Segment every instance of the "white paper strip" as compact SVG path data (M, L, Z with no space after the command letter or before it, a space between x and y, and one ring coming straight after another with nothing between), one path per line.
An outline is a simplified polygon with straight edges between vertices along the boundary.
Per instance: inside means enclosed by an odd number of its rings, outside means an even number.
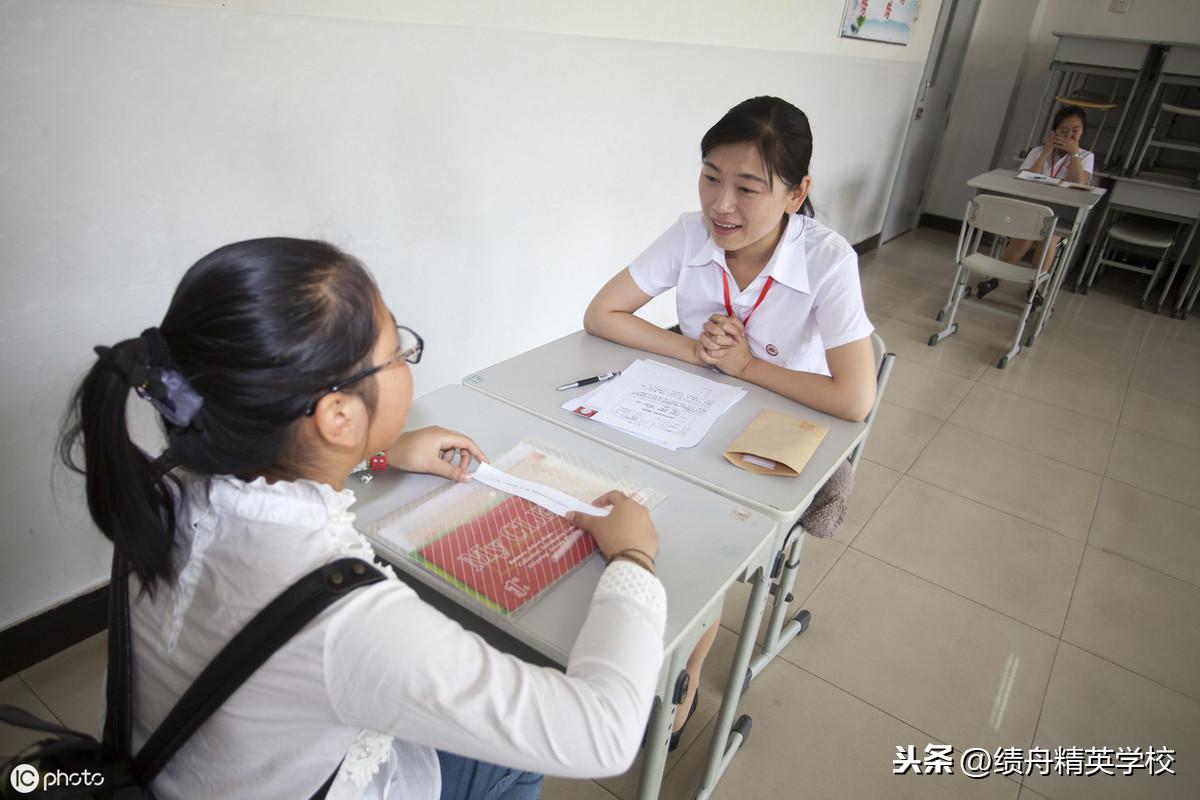
M569 510L596 516L607 516L612 510L611 506L600 508L593 506L565 493L545 485L508 474L487 464L481 464L472 475L474 479L497 490L521 497L563 517Z
M742 454L742 460L744 461L763 468L774 470L777 466L776 462L748 454Z

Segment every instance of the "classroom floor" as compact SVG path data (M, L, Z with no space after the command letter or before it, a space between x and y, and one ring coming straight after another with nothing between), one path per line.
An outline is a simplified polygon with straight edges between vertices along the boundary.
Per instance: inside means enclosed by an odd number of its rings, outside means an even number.
M1136 309L1133 283L1110 275L1085 298L1064 292L1044 338L1001 371L993 366L1006 345L1006 319L967 309L959 333L932 349L926 344L950 280L954 235L919 229L863 257L863 290L870 315L898 361L857 478L848 521L833 540L806 540L795 606L813 612L813 624L752 684L741 709L753 717L752 735L713 796L730 800L813 798L1197 798L1200 786L1200 319L1178 322ZM1036 748L1170 748L1177 774L1082 777L995 775L976 780L962 776L958 757L965 748ZM104 647L103 633L0 683L0 703L14 703L87 730L97 726ZM722 629L702 679L700 706L669 766L662 796L684 798L696 787L747 593L741 587L727 605ZM542 797L552 800L633 800L635 774L597 782L548 780ZM954 746L954 774L892 775L898 746L913 746L918 759L936 742ZM18 742L0 728L0 753L13 752Z

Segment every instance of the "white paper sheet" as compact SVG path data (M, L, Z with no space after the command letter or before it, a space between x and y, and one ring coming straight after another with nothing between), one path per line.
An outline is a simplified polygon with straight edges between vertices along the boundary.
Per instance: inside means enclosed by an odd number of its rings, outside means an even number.
M1058 185L1062 182L1061 179L1055 178L1027 170L1023 170L1018 173L1017 178L1023 180L1053 185Z
M1094 194L1105 194L1106 190L1102 187L1062 180L1059 185L1064 188L1069 188L1079 190L1087 191Z
M747 393L742 388L725 384L654 361L639 359L622 372L621 376L589 393L564 402L563 408L671 450L690 447L699 443L718 418Z
M583 502L572 496L543 484L514 476L486 464L480 464L473 474L473 479L500 491L521 497L561 516L565 516L568 511L575 511L595 516L606 516L612 512L612 506L597 507Z

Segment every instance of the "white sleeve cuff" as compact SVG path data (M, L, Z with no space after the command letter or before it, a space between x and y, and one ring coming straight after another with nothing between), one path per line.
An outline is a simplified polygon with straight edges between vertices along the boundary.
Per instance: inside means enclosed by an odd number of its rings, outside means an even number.
M594 594L595 598L614 595L629 599L659 615L666 616L666 597L664 588L657 577L645 569L629 561L620 559L611 563L603 573Z

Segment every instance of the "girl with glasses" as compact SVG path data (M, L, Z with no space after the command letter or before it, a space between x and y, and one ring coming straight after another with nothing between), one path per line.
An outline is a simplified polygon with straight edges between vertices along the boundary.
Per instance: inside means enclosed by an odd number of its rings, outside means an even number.
M397 324L368 272L356 259L323 242L276 238L228 244L201 259L184 276L160 325L99 353L75 395L60 447L65 461L85 475L89 511L130 571L135 752L225 643L256 613L300 576L344 556L373 559L371 544L352 526L354 495L344 485L354 466L382 450L394 467L465 481L469 464L485 457L469 436L439 428L404 431L413 391L409 365L419 362L425 343L411 329ZM601 499L615 508L608 517L579 516L605 555L616 554L599 583L566 673L532 666L494 649L426 604L392 574L333 605L273 655L190 739L152 783L156 797L312 797L334 772L329 798L533 798L545 773L580 778L620 773L630 766L645 725L661 661L666 598L652 568L659 541L646 509L617 492ZM167 450L155 459L130 440L125 405L131 389L154 406L162 418Z

